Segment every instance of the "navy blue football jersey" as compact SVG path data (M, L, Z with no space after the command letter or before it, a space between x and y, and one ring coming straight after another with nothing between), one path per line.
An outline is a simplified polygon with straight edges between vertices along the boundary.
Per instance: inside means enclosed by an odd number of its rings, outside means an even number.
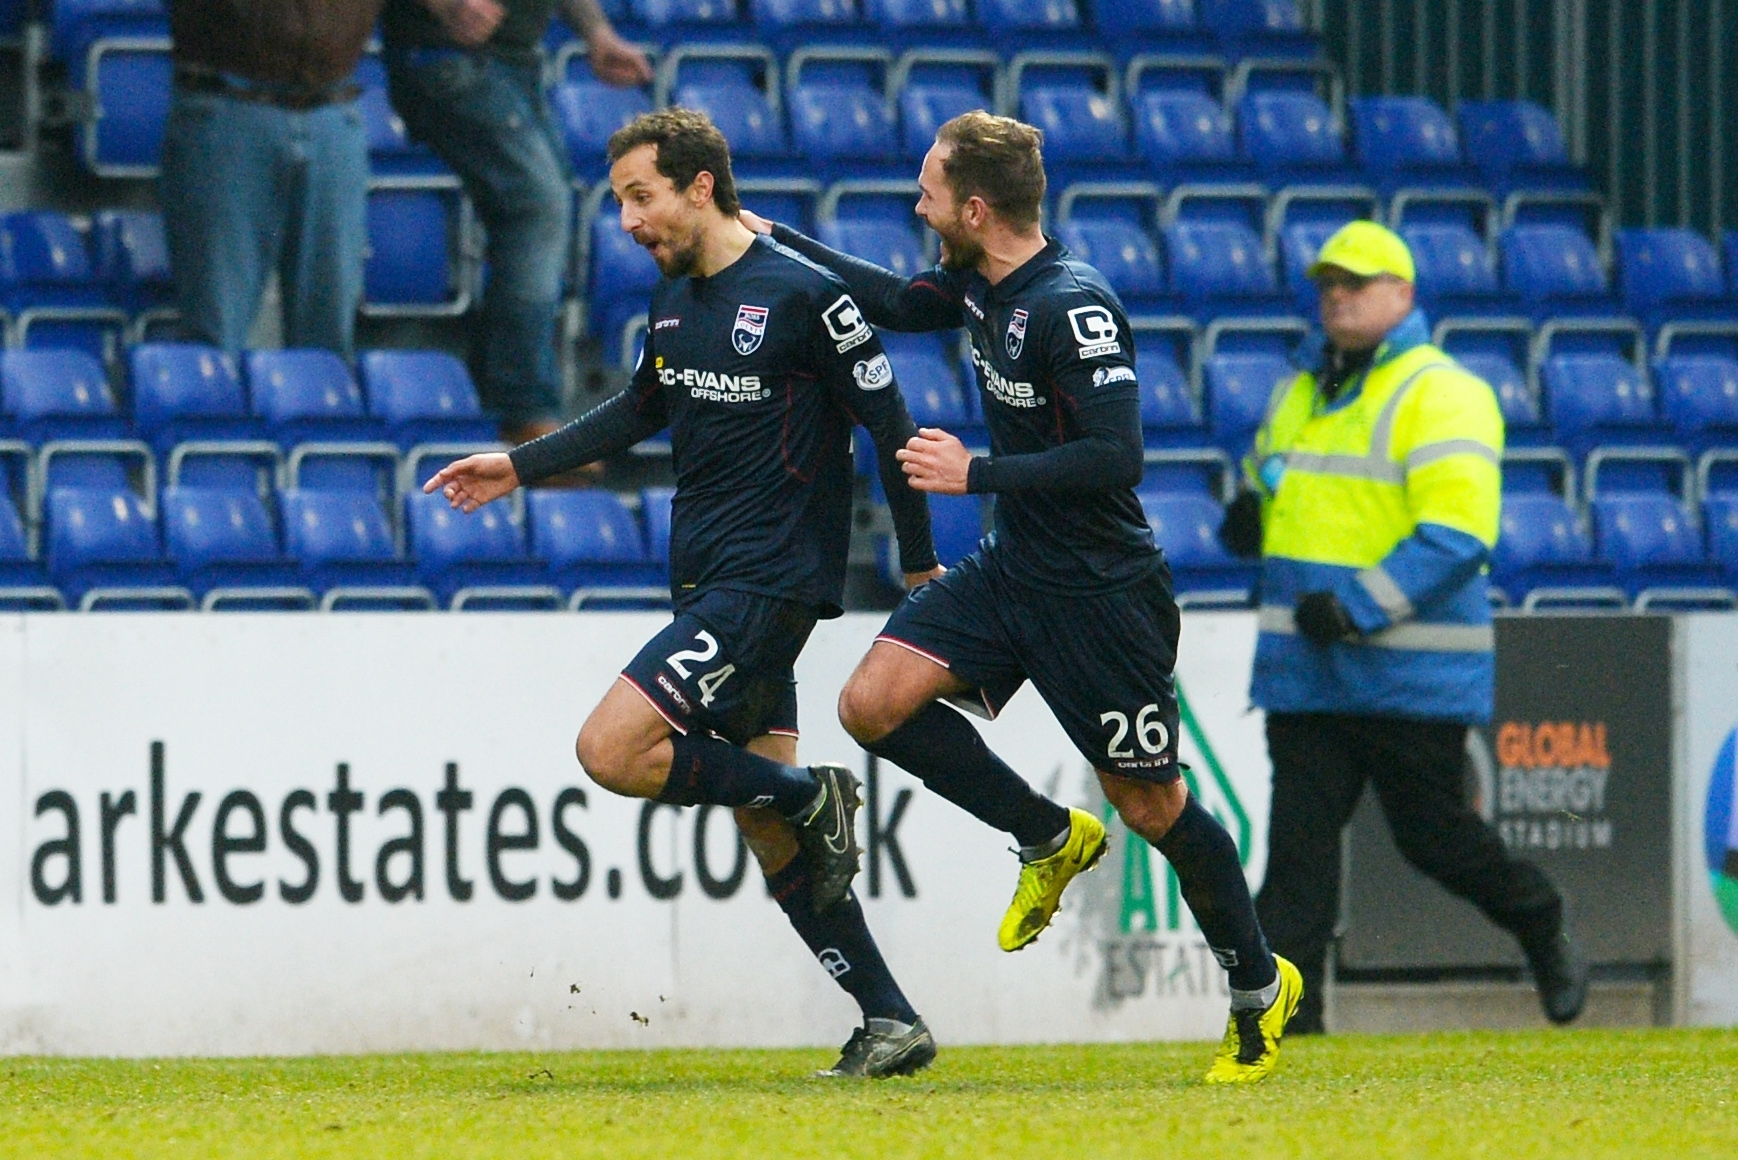
M1131 331L1120 301L1099 273L1051 238L1042 251L994 286L975 270L951 270L938 266L909 279L830 249L780 225L773 235L842 276L873 324L895 331L923 331L966 327L991 445L990 462L974 464L974 491L983 465L990 477L1011 477L996 461L1047 452L1084 438L1082 414L1093 409L1129 415L1129 430L1116 432L1119 458L1135 457L1133 480L1139 480L1138 384ZM1003 566L1019 581L1050 589L1104 592L1147 576L1162 560L1129 477L1122 472L1087 473L1084 485L1076 469L1062 487L1034 472L1019 472L1020 483L981 487L996 492L995 531Z
M823 616L838 616L844 588L853 498L852 429L861 423L873 437L906 572L924 572L935 566L925 498L908 485L894 455L916 431L879 338L838 277L767 237L757 237L742 257L713 276L663 279L652 293L646 340L628 390L561 431L513 452L525 483L613 452L668 426L676 475L670 550L671 591L679 607L700 592L722 588L773 596L815 606Z

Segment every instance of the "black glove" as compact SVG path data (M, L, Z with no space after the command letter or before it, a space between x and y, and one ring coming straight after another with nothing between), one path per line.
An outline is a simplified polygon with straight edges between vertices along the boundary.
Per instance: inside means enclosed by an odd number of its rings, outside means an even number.
M1334 594L1328 591L1318 591L1305 594L1298 601L1295 614L1295 622L1299 632L1314 643L1324 645L1355 638L1359 634L1348 612Z
M1218 532L1218 538L1223 547L1234 556L1246 559L1256 558L1260 555L1262 538L1260 497L1255 491L1242 491L1227 508Z

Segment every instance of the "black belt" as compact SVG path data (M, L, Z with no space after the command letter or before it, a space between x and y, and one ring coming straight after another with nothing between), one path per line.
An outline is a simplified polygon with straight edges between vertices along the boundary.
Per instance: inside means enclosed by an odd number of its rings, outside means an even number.
M177 66L174 71L174 82L182 91L215 94L235 99L293 110L309 110L356 99L360 95L361 87L348 81L321 87L263 82L251 82L222 73Z

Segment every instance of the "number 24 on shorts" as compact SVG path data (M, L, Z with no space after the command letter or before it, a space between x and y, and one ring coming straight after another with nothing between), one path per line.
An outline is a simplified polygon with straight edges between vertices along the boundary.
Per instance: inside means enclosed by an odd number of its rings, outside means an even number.
M1135 739L1143 750L1152 755L1162 754L1170 743L1170 735L1163 721L1157 718L1161 707L1156 703L1150 703L1139 710L1135 717L1133 732ZM1113 733L1107 747L1107 756L1114 758L1131 758L1135 756L1133 748L1122 748L1130 733L1130 718L1122 712L1112 711L1101 714L1101 723L1112 727Z
M700 647L695 649L677 651L669 656L666 663L685 681L691 678L690 670L684 662L706 663L716 658L719 652L719 644L710 633L703 630L697 633L695 641ZM734 664L727 663L721 668L701 675L696 683L701 695L701 705L709 707L723 683L736 671Z

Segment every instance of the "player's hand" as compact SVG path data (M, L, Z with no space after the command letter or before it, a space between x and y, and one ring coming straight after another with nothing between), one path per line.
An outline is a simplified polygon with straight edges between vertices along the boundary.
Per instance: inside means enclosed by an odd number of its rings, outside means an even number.
M470 514L485 504L512 492L520 482L509 455L500 451L472 455L448 465L422 486L425 493L441 492L453 508Z
M444 30L459 44L466 47L476 47L487 41L493 34L506 15L505 7L496 0L437 0L431 7Z
M644 53L624 40L611 28L599 27L589 40L589 64L595 76L606 84L618 87L644 86L652 80L653 71Z
M739 213L739 219L746 228L758 234L770 234L774 223L746 209L742 209Z
M907 446L896 453L911 486L921 491L953 495L967 495L967 478L972 455L957 437L939 429L921 428L917 436L908 441Z
M915 590L931 580L939 578L945 573L946 569L940 565L926 572L910 572L904 573L904 582L907 590Z

